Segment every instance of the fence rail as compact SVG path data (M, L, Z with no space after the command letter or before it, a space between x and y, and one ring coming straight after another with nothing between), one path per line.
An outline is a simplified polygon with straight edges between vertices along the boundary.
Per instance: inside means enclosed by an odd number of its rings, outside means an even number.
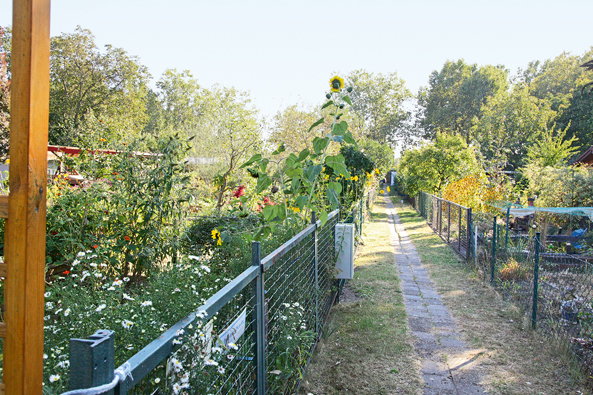
M411 200L412 205L420 215L426 219L428 225L445 241L449 244L462 256L468 261L472 255L472 209L421 191L417 198Z
M252 265L209 299L197 311L174 325L123 364L129 367L131 374L108 394L142 393L175 393L184 388L191 388L193 393L230 394L288 394L296 391L338 292L332 275L335 264L335 226L338 221L339 209L329 214L327 223L322 227L313 214L312 224L267 256L261 260L259 242L252 244ZM71 389L89 388L110 382L113 378L113 331L99 331L89 339L72 339L70 357Z

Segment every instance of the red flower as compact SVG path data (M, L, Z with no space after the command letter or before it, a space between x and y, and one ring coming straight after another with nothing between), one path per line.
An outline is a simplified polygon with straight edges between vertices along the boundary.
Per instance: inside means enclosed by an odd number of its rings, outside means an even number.
M97 249L98 247L98 245L93 245L92 248Z
M129 236L125 236L124 238L126 241L130 241L131 240Z
M245 186L240 186L237 190L233 192L233 196L237 198L244 195L245 193Z
M70 273L70 271L68 270L66 270L62 273L65 275L71 274Z

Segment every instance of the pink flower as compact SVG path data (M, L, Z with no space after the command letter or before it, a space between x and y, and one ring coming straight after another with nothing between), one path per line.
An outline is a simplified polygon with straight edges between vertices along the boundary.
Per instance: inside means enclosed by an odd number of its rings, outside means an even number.
M233 196L236 198L240 198L239 197L244 195L245 193L245 186L241 185L237 190L233 192Z

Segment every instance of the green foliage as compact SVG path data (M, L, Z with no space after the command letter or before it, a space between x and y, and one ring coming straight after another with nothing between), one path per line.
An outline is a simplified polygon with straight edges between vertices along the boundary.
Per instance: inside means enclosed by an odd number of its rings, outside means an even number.
M529 147L527 152L528 162L543 168L549 166L560 166L566 163L569 158L578 150L578 146L575 147L577 139L574 135L571 139L566 140L565 137L570 124L566 129L555 132L553 128L544 130L540 136L533 145Z
M467 145L463 139L459 136L437 133L435 141L427 144L417 149L409 150L404 152L398 166L398 171L403 176L405 193L415 197L421 191L438 194L450 183L477 172L479 168L473 149Z
M525 163L528 148L537 141L542 133L552 126L552 121L556 114L550 107L550 103L539 99L529 94L529 87L517 84L511 92L502 91L490 99L482 109L482 115L473 130L480 145L480 150L484 158L494 166L504 166L509 162L516 169Z
M51 268L57 269L70 262L77 252L95 246L98 252L107 255L111 270L121 276L133 275L136 279L149 273L168 259L175 259L182 218L182 208L187 200L185 187L190 179L182 173L183 168L180 161L187 151L187 144L171 137L158 141L152 154L138 156L134 146L128 146L116 155L96 154L92 151L85 151L68 165L77 170L86 180L82 187L70 188L64 178L50 189L47 219L47 260Z
M447 61L439 72L433 71L429 78L429 86L420 90L418 100L421 107L420 125L424 130L422 137L434 139L437 132L442 132L461 135L468 144L473 140L472 126L475 122L475 118L479 118L481 107L486 103L488 99L508 89L508 71L502 66L487 66L479 67L475 64L469 65L462 59L455 62Z
M404 109L404 103L412 98L412 94L405 86L405 82L397 76L395 72L384 75L380 73L376 74L361 70L357 70L350 73L346 78L347 84L353 88L352 97L352 110L363 122L364 136L384 144L393 143L398 139L407 137L407 125L412 114Z
M81 131L77 129L87 116L92 114L110 125L115 134L104 138L115 141L130 140L143 128L146 121L144 111L144 98L146 94L146 85L149 75L145 67L139 64L137 58L130 56L122 49L107 45L103 54L96 47L93 36L89 30L82 29L79 25L74 33L70 34L65 33L52 39L50 57L50 121L49 140L52 144L71 145Z
M387 144L383 144L371 139L363 139L358 142L359 149L371 160L375 163L375 166L382 175L389 170L393 169L395 165L394 152L392 148Z
M538 195L537 205L541 207L593 207L593 168L576 166L547 167L543 168L536 164L529 164L523 170L524 175L528 180L528 186L526 191L529 196Z
M593 96L586 90L583 92L580 85L573 93L569 101L568 106L561 111L556 121L559 127L566 130L567 139L576 138L581 146L581 152L593 145Z
M336 92L328 95L328 101L323 107L333 106L333 121L330 133L323 137L314 137L313 142L313 152L306 148L297 154L291 153L284 158L282 154L286 151L286 147L283 143L271 154L271 158L267 158L260 154L255 155L240 168L251 168L250 173L257 177L256 193L262 193L271 187L279 188L282 192L283 200L274 205L269 205L263 208L262 212L266 221L255 236L256 240L266 237L273 233L272 228L285 222L292 223L305 223L309 221L309 211L316 211L324 224L329 210L337 209L339 205L339 196L342 188L336 183L325 183L332 176L335 180L339 177L350 179L349 170L346 166L343 154L330 155L332 144L338 143L357 144L348 129L348 123L340 119L342 115L339 111L344 108L349 99L345 89L340 89ZM323 123L322 118L310 127L309 131Z

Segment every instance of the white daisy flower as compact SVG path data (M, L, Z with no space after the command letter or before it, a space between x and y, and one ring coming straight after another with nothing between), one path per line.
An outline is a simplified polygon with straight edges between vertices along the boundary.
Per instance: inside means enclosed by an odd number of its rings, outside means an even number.
M50 375L49 379L50 383L52 383L58 381L60 379L60 375L58 374L54 374L56 375Z

